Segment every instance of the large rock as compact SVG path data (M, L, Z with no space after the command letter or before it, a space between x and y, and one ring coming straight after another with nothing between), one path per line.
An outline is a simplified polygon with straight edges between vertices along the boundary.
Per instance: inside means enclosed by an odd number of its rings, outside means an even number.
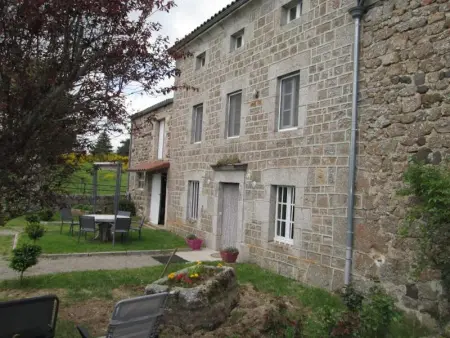
M169 325L179 327L185 332L190 334L198 330L213 330L221 324L225 322L233 308L237 305L239 297L238 290L238 285L234 269L229 267L220 268L205 266L204 269L213 269L219 271L216 275L205 283L193 288L171 287L165 285L168 281L167 277L158 280L146 287L145 294L155 294L163 292L170 292L163 321ZM186 272L189 270L185 269L177 272L179 273Z

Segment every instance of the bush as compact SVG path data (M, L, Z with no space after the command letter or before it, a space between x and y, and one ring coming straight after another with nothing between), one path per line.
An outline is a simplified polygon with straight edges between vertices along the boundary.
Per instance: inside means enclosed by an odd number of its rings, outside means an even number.
M26 226L25 231L30 239L33 240L34 243L40 238L44 235L45 229L40 223L38 223L32 222L34 223L30 223Z
M188 234L186 237L187 240L193 240L197 239L197 236L194 234Z
M52 210L47 208L42 210L38 213L40 220L45 221L51 221L53 217L54 214Z
M124 199L119 201L119 210L123 211L127 211L131 212L131 216L135 216L136 214L136 208L134 202L130 200Z
M39 223L40 221L40 219L38 215L36 214L30 214L25 217L25 221L26 220L28 224L35 223Z
M33 244L25 244L20 247L13 250L11 261L9 266L14 270L20 273L20 282L22 282L24 272L29 268L37 264L38 258L42 251L41 247Z

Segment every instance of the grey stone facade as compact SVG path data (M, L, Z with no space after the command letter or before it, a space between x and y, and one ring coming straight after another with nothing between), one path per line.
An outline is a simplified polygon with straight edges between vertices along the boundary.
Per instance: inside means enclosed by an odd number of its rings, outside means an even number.
M176 84L189 84L199 91L175 91L170 130L171 165L168 181L168 206L166 228L181 234L194 233L205 239L206 245L219 250L224 232L220 227L223 183L236 183L239 187L236 246L241 252L239 258L303 282L332 290L343 287L347 220L348 167L351 113L354 23L347 10L357 3L352 0L304 0L301 17L285 25L283 6L291 2L284 0L252 0L183 46L195 57L179 60L177 66L183 71ZM448 317L448 305L437 275L431 272L414 281L411 277L414 240L398 238L397 231L405 213L404 201L396 196L408 158L415 154L437 162L449 154L450 138L450 3L446 0L368 0L369 8L362 21L360 92L359 96L358 147L355 213L355 247L352 272L356 284L366 286L376 280L381 282L397 300L400 307L415 314L427 324L434 325L435 319ZM298 116L298 127L287 130L277 129L280 78L293 72L300 73ZM279 243L274 239L276 186L295 187L295 212L293 244ZM238 138L226 138L228 94L242 90L241 130ZM197 221L188 220L188 181L200 181ZM203 103L202 143L192 143L193 107ZM233 166L212 168L218 161L230 156L237 156L246 170L232 170ZM230 49L230 38L243 29L244 46L236 50ZM196 56L206 52L205 67L198 67Z
M164 120L165 122L164 148L162 161L170 159L170 137L172 106L172 100L170 99L145 110L132 116L132 131L130 151L129 168L133 168L140 164L153 162L158 160L159 121ZM132 199L136 205L137 213L149 219L150 210L152 173L143 171L139 173L135 172L130 172L129 183L129 191ZM144 176L144 182L143 186L139 187L138 178L139 174Z

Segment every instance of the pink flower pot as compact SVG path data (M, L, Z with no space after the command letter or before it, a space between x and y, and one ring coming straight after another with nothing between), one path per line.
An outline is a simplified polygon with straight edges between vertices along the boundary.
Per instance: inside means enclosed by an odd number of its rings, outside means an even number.
M239 252L233 253L228 252L224 251L220 251L220 254L223 261L227 263L235 263L239 254Z
M191 239L193 240L186 239L186 241L189 246L192 250L201 250L201 248L203 241L203 240L198 238L196 239Z

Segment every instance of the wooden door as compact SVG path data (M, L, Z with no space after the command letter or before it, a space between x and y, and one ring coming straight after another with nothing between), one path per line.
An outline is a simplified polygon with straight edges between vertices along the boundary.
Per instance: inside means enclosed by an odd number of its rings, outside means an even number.
M239 184L227 183L222 183L222 197L221 220L221 248L230 247L237 247L237 239L238 217L239 189Z

